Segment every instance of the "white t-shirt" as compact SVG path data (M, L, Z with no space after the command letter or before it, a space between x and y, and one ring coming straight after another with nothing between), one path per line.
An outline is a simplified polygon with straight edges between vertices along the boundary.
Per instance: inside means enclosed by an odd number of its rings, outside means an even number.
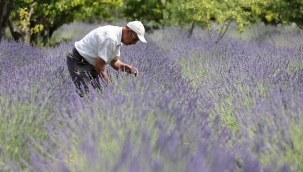
M94 66L96 65L96 61L98 57L102 58L107 64L111 62L111 61L115 59L115 60L119 59L122 34L122 27L108 25L106 26L98 27L87 34L84 38L77 42L75 42L75 47L79 53L79 54L83 56L87 62L93 65Z

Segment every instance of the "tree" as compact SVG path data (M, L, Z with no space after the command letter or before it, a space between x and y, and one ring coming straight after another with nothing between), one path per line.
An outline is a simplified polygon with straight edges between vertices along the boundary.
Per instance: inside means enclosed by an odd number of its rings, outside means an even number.
M21 36L21 40L26 43L30 43L36 45L38 41L38 36L42 37L43 43L45 45L56 29L57 29L64 24L71 22L77 19L81 20L93 15L97 16L102 15L108 17L107 9L116 7L122 4L122 0L104 0L100 1L92 0L22 0L16 0L14 1L10 0L10 3L6 2L7 0L1 0L0 2L1 8L3 1L11 7L12 7L11 13L9 16L12 20L10 28L14 28L14 32L18 32Z
M224 35L229 26L230 22L233 21L237 22L239 32L242 32L245 27L249 26L253 23L257 21L256 12L267 5L269 0L215 0L217 1L209 0L176 0L171 2L168 6L170 12L169 17L172 23L177 23L182 25L191 23L192 24L197 23L203 28L207 28L209 31L209 35L212 40L217 43ZM219 25L218 29L219 33L217 37L213 37L213 32L215 28L214 22Z
M5 30L7 26L7 24L9 24L12 35L15 40L18 40L20 37L20 35L16 32L12 26L12 22L10 18L10 15L15 6L15 1L13 0L0 0L0 40L2 39L5 34Z
M189 37L191 36L195 25L195 21L194 21L190 18L184 17L185 15L184 11L180 10L180 6L186 2L185 0L175 0L171 1L168 1L167 5L166 3L165 24L168 25L179 26L183 27L189 25L187 24L191 24L191 27L189 31ZM199 23L200 24L203 28L203 23ZM197 21L196 22L197 24Z
M123 16L124 16L129 20L139 20L143 22L146 26L147 30L149 30L150 29L148 25L145 24L151 24L150 28L151 27L155 29L161 28L161 27L164 23L164 13L166 1L164 0L124 0L124 5L122 10Z
M1 0L0 3L0 39L2 38L5 32L6 23L7 23L9 14L10 12L10 8L8 6L7 0Z
M263 7L259 12L259 15L262 21L266 23L273 24L289 24L294 22L295 23L302 29L303 25L303 1L301 0L270 0L268 5Z
M0 21L1 25L0 30L0 39L4 36L5 30L8 24L11 33L14 39L17 40L23 36L23 33L26 33L27 31L24 26L28 24L29 20L29 16L33 13L32 8L36 2L48 2L48 0L0 0ZM15 20L13 19L19 20L20 24L20 26L18 29L14 24ZM30 7L30 11L29 13L25 11L28 8L26 7ZM16 15L19 10L20 14L21 15ZM15 19L14 16L18 16Z

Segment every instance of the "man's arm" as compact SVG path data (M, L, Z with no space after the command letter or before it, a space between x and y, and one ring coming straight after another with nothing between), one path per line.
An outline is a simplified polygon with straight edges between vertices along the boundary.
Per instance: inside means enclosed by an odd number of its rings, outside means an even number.
M127 64L126 64L119 60L112 60L111 62L111 66L116 70L117 70L121 69L122 71L127 72L131 74L132 73L136 76L137 76L139 72L138 69Z
M101 78L106 79L104 80L108 83L110 83L110 81L106 70L105 69L106 62L102 59L103 58L98 57L96 63L95 69L97 73Z

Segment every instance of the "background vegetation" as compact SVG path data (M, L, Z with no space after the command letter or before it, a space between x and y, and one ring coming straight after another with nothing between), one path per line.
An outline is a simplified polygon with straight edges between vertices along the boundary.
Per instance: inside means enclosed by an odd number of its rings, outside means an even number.
M63 25L76 21L85 21L90 23L111 22L119 20L141 20L146 26L147 30L153 30L169 26L189 26L189 37L192 33L193 29L196 25L209 30L209 36L213 42L218 42L223 36L232 21L236 22L238 31L242 32L245 27L261 22L268 24L288 24L295 23L300 27L303 23L303 10L302 8L303 2L299 0L287 1L289 0L219 0L214 1L210 0L103 0L101 1L89 0L0 0L0 39L3 37L9 38L34 45L41 45L46 46L55 31ZM10 34L5 35L5 31L8 26Z

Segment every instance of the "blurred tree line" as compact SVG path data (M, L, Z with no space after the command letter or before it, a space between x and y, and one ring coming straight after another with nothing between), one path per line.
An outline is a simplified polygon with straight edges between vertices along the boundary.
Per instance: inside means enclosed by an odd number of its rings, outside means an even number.
M46 45L54 32L56 30L63 25L74 21L97 22L108 21L116 19L135 20L140 20L145 24L147 30L159 29L165 26L181 26L179 27L189 26L189 37L196 25L209 30L209 36L214 42L218 42L223 36L232 21L236 22L238 27L238 31L242 32L244 28L258 22L263 22L267 24L283 24L296 23L299 27L303 26L303 0L204 0L97 0L0 0L0 39L6 36L5 32L8 27L12 38L12 39L26 43L30 43L34 45Z

